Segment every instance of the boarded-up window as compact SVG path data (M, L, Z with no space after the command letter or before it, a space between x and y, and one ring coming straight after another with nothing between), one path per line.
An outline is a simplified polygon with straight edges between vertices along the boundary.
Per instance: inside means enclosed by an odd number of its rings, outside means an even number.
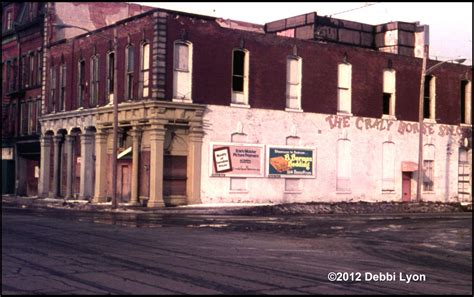
M383 114L387 115L391 115L394 116L395 114L395 103L396 81L396 74L394 70L385 70L383 76Z
M351 142L346 139L339 139L337 146L337 187L336 185L338 191L350 191L351 187Z
M289 57L287 60L287 93L286 91L287 99L287 108L294 109L301 109L301 66L302 60L298 57Z
M395 146L393 142L383 142L382 157L382 191L394 191L395 175Z
M174 73L173 98L180 100L192 100L192 44L186 41L176 41L174 46Z
M338 112L351 113L351 87L352 69L350 64L339 64L338 67Z
M461 81L461 123L467 124L471 124L472 123L471 112L471 103L472 105L471 98L472 93L471 88L471 82L466 80L462 80L464 81Z
M423 159L424 157L423 166L423 190L426 191L434 191L434 167L435 153L435 149L434 145L428 144L424 146Z

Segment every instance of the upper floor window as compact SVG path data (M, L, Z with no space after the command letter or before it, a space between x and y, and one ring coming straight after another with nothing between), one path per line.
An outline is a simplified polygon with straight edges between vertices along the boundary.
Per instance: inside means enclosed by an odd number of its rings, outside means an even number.
M34 73L35 69L34 58L34 52L31 52L28 56L28 61L29 65L28 70L28 84L31 86L35 85L35 78Z
M192 100L192 43L185 41L176 41L174 45L174 61L173 84L173 100L177 100L179 101L186 100Z
M35 129L34 120L34 101L32 100L31 99L28 103L28 134L32 134L34 127Z
M249 62L249 52L244 49L233 49L232 74L232 103L237 104L241 104L248 105L248 84Z
M107 87L106 85L107 90L106 91L109 102L109 103L113 103L114 89L114 81L115 73L114 75L115 63L115 53L110 51L107 55Z
M472 124L471 103L472 105L471 97L472 91L471 86L471 82L464 79L461 83L461 123L466 124Z
M6 14L6 18L5 29L8 30L14 29L13 28L13 13L12 11L8 11Z
M125 99L127 100L131 100L133 99L133 95L134 73L134 48L132 45L128 45L126 49L126 78Z
M21 135L26 135L28 131L27 130L28 119L27 116L27 110L28 106L27 106L25 101L24 101L20 103L20 131Z
M97 106L98 102L99 84L99 59L97 55L95 55L91 57L90 66L90 107L94 107Z
M286 107L289 109L297 109L297 110L301 109L301 92L302 70L302 60L300 57L292 56L287 58L287 72L286 95Z
M12 81L13 83L12 76L12 70L11 61L6 61L6 83L8 88L8 92L11 92L13 90L13 86Z
M395 116L395 103L396 83L396 72L393 70L385 70L383 74L383 115Z
M338 65L338 106L337 111L343 113L351 113L351 91L352 69L352 65L344 63Z
M59 72L60 82L59 109L60 111L64 111L65 110L65 106L66 86L66 64L63 62L60 66Z
M78 86L77 108L79 108L83 107L84 100L85 86L85 62L84 60L80 60L78 64L78 78L77 82Z
M150 81L149 77L150 55L150 44L148 43L143 43L141 47L141 65L140 70L141 68L140 75L140 86L141 94L144 98L149 96L149 87Z
M424 118L427 119L435 120L435 91L436 91L435 87L436 79L435 77L431 75L427 75L426 77L425 75L424 96L424 101L423 110Z
M37 100L36 103L36 123L35 130L36 132L40 132L40 124L39 119L41 115L41 100Z
M53 65L51 65L50 72L50 85L49 104L49 110L52 112L56 111L56 67Z
M36 72L37 80L37 85L42 85L42 71L43 55L41 50L38 50L37 53L37 74Z

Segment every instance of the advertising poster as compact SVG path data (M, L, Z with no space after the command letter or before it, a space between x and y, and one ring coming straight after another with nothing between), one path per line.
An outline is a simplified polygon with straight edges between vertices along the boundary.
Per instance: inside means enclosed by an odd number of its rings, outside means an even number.
M315 160L316 158L315 149L311 148L278 147L268 146L268 152L267 165L266 163L268 177L303 178L315 178Z
M260 145L240 144L232 143L213 143L211 146L211 165L212 169L211 176L232 177L264 177L264 168L263 164L264 160L264 147Z

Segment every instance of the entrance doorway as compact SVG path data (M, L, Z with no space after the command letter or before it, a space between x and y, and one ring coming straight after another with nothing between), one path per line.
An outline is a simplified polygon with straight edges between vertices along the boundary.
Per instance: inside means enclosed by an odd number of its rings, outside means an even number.
M402 201L405 202L410 202L411 200L411 184L412 172L402 172Z
M131 193L130 186L130 167L127 163L127 165L121 165L120 168L120 179L121 183L120 192L120 198L121 202L129 202L130 200Z
M165 204L170 205L181 205L186 204L186 193L187 171L187 156L164 155L164 160L163 183L163 193Z

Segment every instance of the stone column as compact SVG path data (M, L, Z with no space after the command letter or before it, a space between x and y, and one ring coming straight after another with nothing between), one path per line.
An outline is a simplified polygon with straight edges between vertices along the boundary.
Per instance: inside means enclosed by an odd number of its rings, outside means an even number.
M61 153L62 135L56 135L53 137L54 151L54 165L52 195L54 198L60 197L60 171Z
M93 139L93 135L90 131L86 131L80 136L81 142L81 155L80 178L80 193L79 195L80 199L89 199L92 195L92 184L93 182L92 177L93 169L94 171L93 164L93 154L92 150L93 148L92 143Z
M96 172L95 179L95 187L93 203L97 203L106 201L107 174L107 137L108 135L105 130L99 130L95 135L96 164L95 168Z
M163 123L152 123L152 126L150 130L150 195L147 207L163 207L165 206L163 198L163 183L164 143L165 134L166 130Z
M73 178L73 150L74 136L72 135L66 135L65 138L65 149L67 157L66 166L66 172L67 170L66 177L66 199L72 199L73 197L73 184L72 186Z
M187 191L187 204L200 204L201 202L200 196L201 174L201 163L202 143L203 133L202 126L200 121L194 121L190 123L189 134L187 170L187 183L186 187Z
M130 132L133 140L132 153L132 172L131 191L131 195L130 204L139 204L139 195L138 191L139 187L138 188L139 180L139 161L141 136L141 132L140 128L136 127Z
M49 193L50 173L50 166L51 160L50 156L51 150L51 135L43 135L40 139L40 144L41 148L40 155L40 174L38 184L38 197L48 197Z

